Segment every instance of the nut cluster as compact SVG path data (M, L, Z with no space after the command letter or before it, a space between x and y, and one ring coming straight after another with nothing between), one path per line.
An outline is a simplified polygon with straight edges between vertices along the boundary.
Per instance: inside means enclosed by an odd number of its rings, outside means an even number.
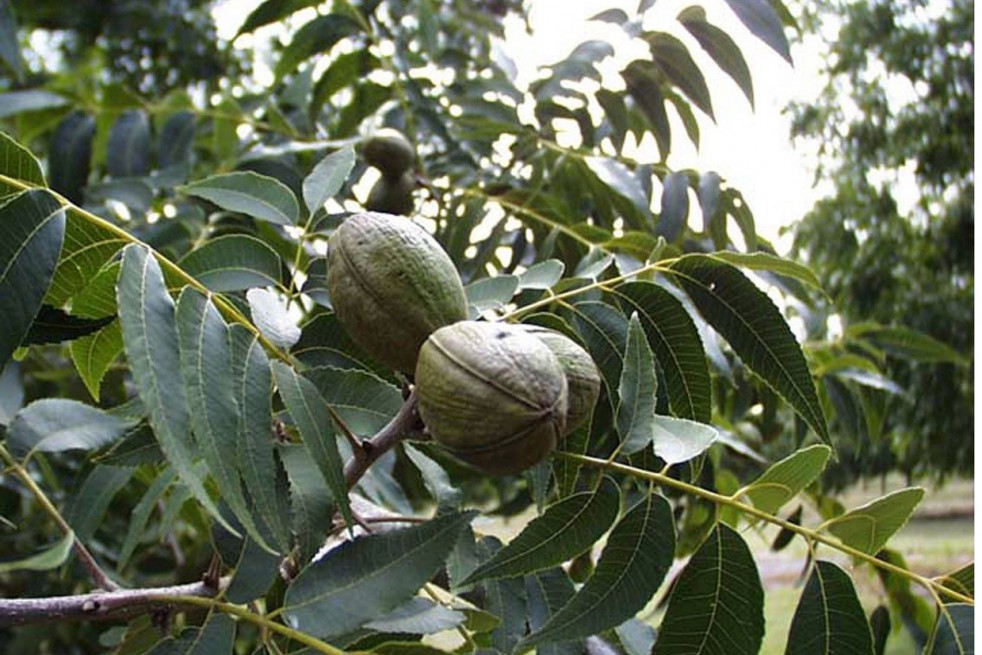
M421 417L434 440L458 458L490 474L515 474L543 460L557 445L563 436L588 420L599 394L600 378L594 362L583 348L561 333L535 326L467 320L467 304L460 278L448 255L430 235L408 219L377 212L366 212L349 217L330 237L328 257L328 288L336 315L353 340L373 358L414 378Z

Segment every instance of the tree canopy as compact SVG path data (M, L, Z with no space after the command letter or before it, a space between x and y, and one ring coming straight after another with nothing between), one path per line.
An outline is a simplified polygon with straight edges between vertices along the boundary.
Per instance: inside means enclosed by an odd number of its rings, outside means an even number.
M964 362L942 361L905 343L883 343L886 375L908 391L873 409L883 420L854 423L841 472L844 479L898 469L913 477L971 473L974 460L974 406L973 367L963 364L974 359L974 3L961 0L938 4L917 1L863 2L822 2L809 6L803 19L806 33L825 42L824 91L815 101L793 105L793 136L818 151L816 179L833 190L795 228L795 253L815 269L832 301L828 310L842 317L845 348L855 349L852 336L863 332L866 321L913 328L956 350ZM869 403L858 386L835 389L836 402L869 410Z
M969 652L974 610L973 564L931 578L908 567L887 541L909 520L925 491L913 486L850 509L821 480L829 465L849 457L849 410L834 391L858 383L869 394L864 421L888 395L907 393L886 376L878 354L893 346L964 366L964 356L914 330L887 324L850 325L853 351L822 335L800 341L788 316L820 316L819 278L802 262L780 256L756 232L752 210L722 172L671 168L672 144L699 140L699 120L719 113L704 70L718 68L752 99L752 71L742 52L752 42L789 61L790 14L779 1L719 0L674 9L645 0L632 12L613 7L592 17L619 37L585 41L522 84L501 43L506 19L525 16L519 0L264 0L239 19L242 44L273 27L267 79L250 74L251 59L215 35L214 3L189 1L76 3L0 1L0 514L0 651L79 653L526 653L757 653L765 633L763 584L747 536L758 531L777 551L801 539L806 579L787 638L789 652L878 653L893 624L906 624L930 653ZM459 387L425 387L424 369L371 344L420 325ZM577 425L566 429L574 371L537 338L543 331L569 345L597 383ZM431 294L437 276L464 292L446 325L431 325L397 295ZM868 618L849 573L833 561L833 551L880 576L879 608ZM437 337L464 315L495 359L463 356ZM355 250L393 244L447 260L437 274L392 246L361 270L338 238ZM462 449L442 434L439 411L488 439ZM345 318L337 270L364 300L363 324ZM529 459L499 459L531 434L537 449ZM499 529L503 519L521 515L523 528L514 537ZM495 341L515 338L518 354Z

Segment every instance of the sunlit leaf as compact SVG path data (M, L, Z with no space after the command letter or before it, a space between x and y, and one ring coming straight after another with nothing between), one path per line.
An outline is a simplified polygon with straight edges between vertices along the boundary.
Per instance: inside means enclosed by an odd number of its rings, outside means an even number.
M445 607L425 598L419 597L413 597L390 612L367 623L364 627L381 632L425 635L452 629L463 623L466 618L462 612Z
M0 574L5 574L17 571L46 571L58 568L68 559L75 541L75 536L73 532L68 532L50 547L39 553L20 559L9 561L0 561Z
M60 204L51 194L43 190L30 190L22 193L0 207L0 223L3 227L4 238L0 240L0 315L3 319L0 323L0 368L6 363L27 334L35 317L42 307L42 303L55 271L65 234L65 216Z
M519 289L550 289L560 280L565 269L565 265L559 260L551 259L534 264L519 276Z
M652 439L655 454L668 464L676 464L688 461L702 453L714 443L718 436L718 431L711 426L686 419L681 419L660 415L655 417L652 428Z
M819 476L824 469L832 451L825 445L814 445L798 451L771 466L758 478L744 489L744 493L757 508L769 514L774 514L784 505Z
M301 331L287 310L286 301L278 294L271 290L263 288L251 288L246 295L253 322L263 335L272 343L278 347L287 349L294 345L300 339Z
M875 554L886 544L890 537L905 525L924 495L924 490L917 486L896 491L848 512L825 524L825 528L847 545L868 554Z

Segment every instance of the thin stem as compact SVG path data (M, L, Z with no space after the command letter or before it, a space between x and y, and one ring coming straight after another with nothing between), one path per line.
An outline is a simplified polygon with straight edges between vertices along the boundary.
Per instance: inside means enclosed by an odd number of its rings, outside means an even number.
M531 311L595 289L609 290L609 288L648 272L669 270L663 261L649 263L636 270L605 280L599 280L591 284L558 294L555 294L516 309L503 316L500 320L512 320Z
M122 241L143 246L147 248L165 271L180 279L184 283L211 297L216 307L225 318L233 322L241 324L254 334L265 349L279 359L292 365L295 363L291 355L270 342L249 319L244 316L236 307L222 297L209 290L207 287L176 264L147 244L125 230L102 218L75 205L69 200L51 189L36 186L15 178L0 174L0 182L25 190L42 188L56 198L63 206L83 219L111 233Z
M215 610L227 613L303 644L327 655L346 655L344 651L302 632L270 620L266 617L250 611L240 606L206 597L194 596L170 595L157 596L149 595L150 600L194 606Z
M940 592L958 601L974 605L974 599L944 587L935 581L856 549L814 530L790 522L739 501L732 497L722 495L662 474L644 470L618 463L574 453L560 451L554 454L560 457L586 465L602 468L626 474L636 478L652 481L704 499L719 505L733 508L743 513L765 521L802 536L807 540L821 543L888 572L907 578L924 587L934 595Z
M0 444L0 456L8 465L8 469L21 480L35 498L44 511L51 517L65 535L72 535L73 548L79 560L85 568L96 587L108 590L116 590L120 587L106 574L96 561L94 557L78 537L74 535L74 531L44 492L36 483L30 474L9 452L4 446Z
M566 225L555 220L551 219L536 211L496 196L491 196L477 189L463 189L463 194L499 204L500 206L517 214L523 214L550 228L555 229L574 240L590 248L599 246Z

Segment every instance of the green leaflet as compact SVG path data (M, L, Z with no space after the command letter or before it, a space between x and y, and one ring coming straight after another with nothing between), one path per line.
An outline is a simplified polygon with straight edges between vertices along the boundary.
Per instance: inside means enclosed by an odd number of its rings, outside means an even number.
M730 344L746 365L792 406L826 444L831 444L826 419L805 359L800 346L774 303L735 267L707 255L685 255L670 266L675 276L705 318Z
M850 511L826 523L824 527L846 545L868 554L875 554L885 545L891 536L904 526L924 496L924 490L917 486L896 491Z
M567 497L551 506L540 516L532 520L522 532L469 575L460 585L466 586L487 578L500 578L520 576L556 566L580 554L592 546L607 530L616 518L620 503L620 495L617 485L609 478L605 477L596 491L578 493Z
M57 568L63 564L68 558L75 540L75 533L70 531L48 548L41 552L21 559L9 561L0 561L0 574L26 570L35 571L45 571Z
M615 416L616 426L622 443L621 449L624 454L632 454L648 445L652 438L656 406L657 375L653 356L640 323L637 313L633 313L630 317L622 370L618 391L619 401Z
M280 447L278 452L288 479L292 514L292 524L300 551L300 561L308 561L324 543L326 535L332 528L335 508L322 474L311 458L307 448L302 445Z
M516 650L520 652L538 644L575 639L596 634L619 625L643 608L658 590L672 562L675 549L675 530L670 506L665 498L657 494L650 494L624 515L611 532L593 574L572 599L550 618L546 624L520 642Z
M185 272L194 277L212 291L221 292L245 290L254 287L263 287L280 284L282 267L282 261L275 251L264 242L251 236L238 234L232 234L209 240L183 257L178 263Z
M0 132L0 174L37 186L43 187L47 186L40 162L34 157L32 153L4 132ZM0 181L0 198L7 195L14 194L22 190L20 186L14 186Z
M0 315L3 319L0 323L0 367L4 366L27 334L35 316L41 308L43 300L53 277L65 235L65 216L59 201L46 190L31 190L20 194L0 206L0 223L3 227L4 238L0 242Z
M215 175L179 188L184 193L205 199L227 210L242 213L257 219L280 225L296 225L299 215L299 206L293 193L286 185L271 177L252 172L236 172Z
M529 631L534 632L547 623L549 619L575 595L575 587L565 571L558 566L525 577ZM555 644L542 644L535 649L539 655L578 655L584 651L581 640Z
M849 575L838 566L830 562L818 560L803 591L791 625L785 655L828 655L834 653L846 653L857 655L873 655L873 642L871 630Z
M718 523L690 560L676 581L666 614L658 632L652 655L671 655L682 652L700 655L732 655L736 653L758 653L764 635L763 594L760 579L748 547L739 534L724 524Z
M304 377L312 382L323 398L353 432L360 435L371 435L377 432L392 419L402 406L403 400L399 389L390 383L367 371L355 369L342 369L327 366L310 368L304 371Z
M723 30L710 23L706 19L705 10L700 7L691 6L682 11L678 17L683 26L694 36L701 46L712 58L721 69L729 75L739 87L753 107L754 103L753 85L749 67L739 48L730 36Z
M473 518L473 513L450 513L414 527L361 537L338 547L304 569L287 590L284 606L286 620L292 627L323 638L344 634L394 609L411 597L444 563L464 527Z
M198 451L191 432L191 417L181 371L180 349L173 302L168 294L159 265L146 247L134 244L124 249L117 291L120 321L122 327L124 347L138 393L147 409L150 423L161 449L193 496L221 523L232 532L204 487L204 476L195 470L194 464Z
M101 275L106 265L128 242L121 237L102 226L88 221L69 209L62 253L45 301L54 306L61 306L95 282L95 278Z
M279 348L287 349L294 345L300 338L301 332L288 312L286 300L274 291L263 288L253 288L248 291L246 295L253 323L268 340Z
M349 175L355 163L355 154L353 148L349 146L340 149L324 157L304 180L302 186L304 200L310 214L314 214L318 210L332 197L336 195Z
M229 345L228 328L215 307L201 292L186 286L177 301L176 320L179 335L181 372L190 410L190 420L196 444L218 486L220 492L235 516L250 535L269 549L257 528L247 505L239 475L237 458L229 455L238 452L240 446L238 438L239 410L233 392L236 380L230 384L229 375L233 370Z
M24 457L34 452L56 452L72 450L93 450L113 442L122 436L126 431L135 426L136 422L111 415L98 408L77 401L60 398L43 398L33 402L19 411L7 429L7 446L13 454Z
M625 344L627 339L628 323L624 316L615 308L602 302L589 301L575 304L573 308L574 313L573 320L575 326L602 376L611 398L612 405L616 408L616 395L622 371Z
M974 606L962 603L947 604L941 608L935 628L924 651L927 655L968 655L974 652Z
M114 321L95 333L72 341L69 347L73 363L92 397L97 402L100 398L100 392L102 380L112 364L123 349L122 332L118 321Z
M348 526L353 526L354 522L349 502L347 485L343 472L343 464L336 440L328 407L312 382L300 376L290 366L275 360L272 364L275 381L281 397L300 434L307 449L319 468L326 483Z
M231 325L228 333L232 366L233 393L237 407L236 435L239 473L257 516L281 552L288 552L290 544L289 516L281 510L290 505L285 490L280 490L277 478L277 463L275 459L275 436L272 430L272 375L268 357L255 336L244 325Z
M734 265L756 270L765 271L778 274L782 276L793 278L819 291L823 291L822 285L816 274L808 267L798 262L762 252L744 253L732 251L718 251L707 255L713 258L721 260Z
M742 491L757 508L769 514L775 514L781 507L818 477L824 469L832 450L825 445L814 445L798 451L771 466L758 478Z

